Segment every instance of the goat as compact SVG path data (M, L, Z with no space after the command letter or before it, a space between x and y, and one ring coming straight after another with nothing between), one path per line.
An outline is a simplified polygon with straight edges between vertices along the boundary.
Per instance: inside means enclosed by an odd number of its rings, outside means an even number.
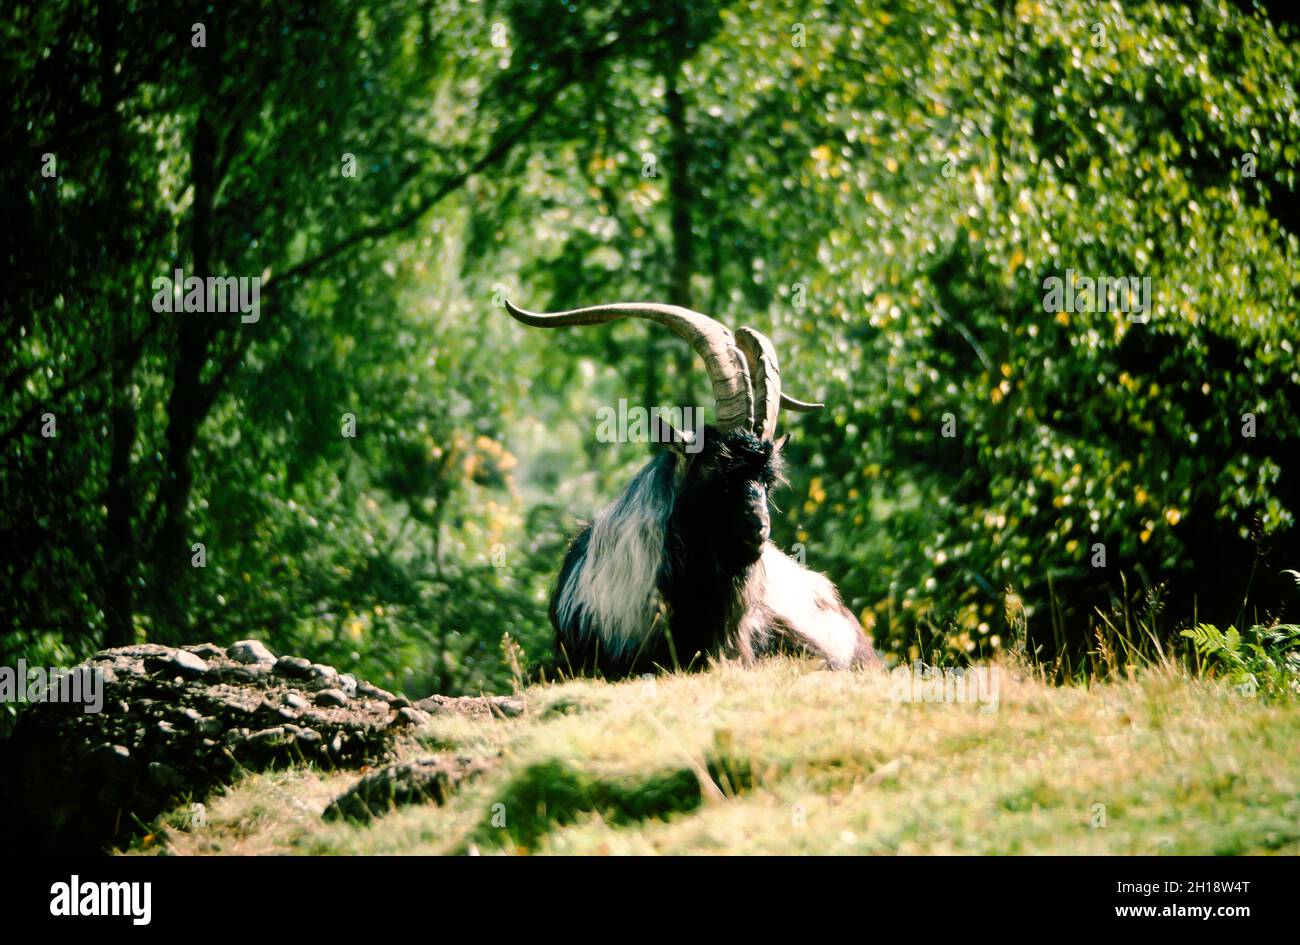
M524 311L506 300L507 311L521 323L537 327L595 324L632 316L657 321L688 341L703 359L713 388L717 424L704 427L702 444L658 419L654 438L669 445L637 474L619 496L574 538L567 551L550 604L557 667L562 671L618 678L664 668L690 668L712 657L733 657L747 664L767 653L790 650L812 653L834 670L879 663L879 657L828 579L803 567L770 542L769 491L782 480L784 438L773 440L779 408L807 411L821 408L783 395L776 352L767 337L745 326L734 335L712 318L681 307L648 303L618 303L547 314Z

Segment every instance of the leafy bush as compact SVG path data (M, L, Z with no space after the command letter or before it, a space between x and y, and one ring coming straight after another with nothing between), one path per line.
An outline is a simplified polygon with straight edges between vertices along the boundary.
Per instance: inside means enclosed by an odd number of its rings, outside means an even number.
M1300 695L1300 625L1255 625L1242 632L1231 626L1224 632L1212 625L1203 623L1180 633L1190 640L1210 669L1251 695L1259 693L1266 697Z
M708 403L707 383L683 345L642 323L558 334L522 331L493 305L505 293L534 308L647 297L689 305L774 338L789 392L828 404L823 414L788 418L792 484L773 523L777 541L832 577L876 639L894 656L977 658L1006 646L1079 667L1111 615L1148 599L1150 633L1166 643L1186 625L1243 623L1242 604L1281 618L1295 591L1271 575L1300 556L1300 319L1297 314L1300 57L1295 34L1236 4L846 0L581 4L557 14L529 0L485 4L222 3L208 13L208 46L186 47L194 17L174 5L144 0L128 28L74 0L19 1L2 30L16 93L3 127L21 146L0 166L7 300L0 320L0 661L70 662L107 643L262 637L273 647L341 661L399 687L465 690L509 684L506 632L535 660L548 649L544 602L567 532L621 488L646 447L596 442L593 409L626 398L644 406ZM266 276L260 322L152 312L150 283L171 269ZM1086 297L1068 309L1047 303L1048 280L1150 279L1143 320ZM40 173L47 152L64 171Z

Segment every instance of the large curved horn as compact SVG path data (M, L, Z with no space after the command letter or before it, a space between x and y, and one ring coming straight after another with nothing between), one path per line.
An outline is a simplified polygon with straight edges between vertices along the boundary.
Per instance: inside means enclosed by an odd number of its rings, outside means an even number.
M782 393L778 359L773 344L765 335L745 325L736 332L736 339L748 362L755 393L755 432L764 439L774 438L779 410L783 408L800 412L808 412L821 409L825 404L804 402Z
M747 326L737 329L736 339L748 362L755 398L755 420L754 431L761 439L773 439L781 403L781 382L778 360L774 346L765 335Z
M751 429L754 421L753 392L746 362L729 330L710 317L679 306L650 303L618 303L594 306L552 313L536 313L524 310L505 300L506 310L518 321L534 327L553 327L602 323L628 317L643 318L665 326L687 341L703 359L713 388L717 426L720 430Z

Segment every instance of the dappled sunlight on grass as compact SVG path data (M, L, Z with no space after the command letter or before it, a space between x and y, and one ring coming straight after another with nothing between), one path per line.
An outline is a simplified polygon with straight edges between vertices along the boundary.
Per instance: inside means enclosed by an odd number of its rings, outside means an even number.
M420 735L445 750L497 760L496 767L445 805L402 808L365 826L320 823L317 813L356 776L285 772L249 777L209 805L207 826L172 833L163 845L175 852L491 853L1075 853L1112 854L1300 852L1300 757L1300 711L1294 701L1268 702L1244 697L1233 687L1188 677L1174 667L1152 667L1127 680L1082 686L1050 687L1028 672L1003 664L997 709L968 704L898 702L884 674L826 673L794 660L776 660L752 670L723 665L705 673L622 683L578 681L526 690L530 711L518 719L475 723L460 719L438 719Z

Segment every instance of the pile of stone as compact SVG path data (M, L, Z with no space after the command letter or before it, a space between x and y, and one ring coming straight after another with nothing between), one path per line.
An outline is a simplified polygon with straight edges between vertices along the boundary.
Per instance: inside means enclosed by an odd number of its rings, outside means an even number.
M102 650L81 667L102 671L103 695L100 712L87 712L84 704L51 701L29 706L0 750L0 799L26 850L100 850L115 844L179 802L201 800L215 787L229 783L242 772L298 763L313 763L325 769L380 765L394 759L397 739L430 717L407 700L325 665L290 656L275 657L262 643L249 639L224 648L209 644L178 648L149 644ZM466 706L464 712L493 711Z

